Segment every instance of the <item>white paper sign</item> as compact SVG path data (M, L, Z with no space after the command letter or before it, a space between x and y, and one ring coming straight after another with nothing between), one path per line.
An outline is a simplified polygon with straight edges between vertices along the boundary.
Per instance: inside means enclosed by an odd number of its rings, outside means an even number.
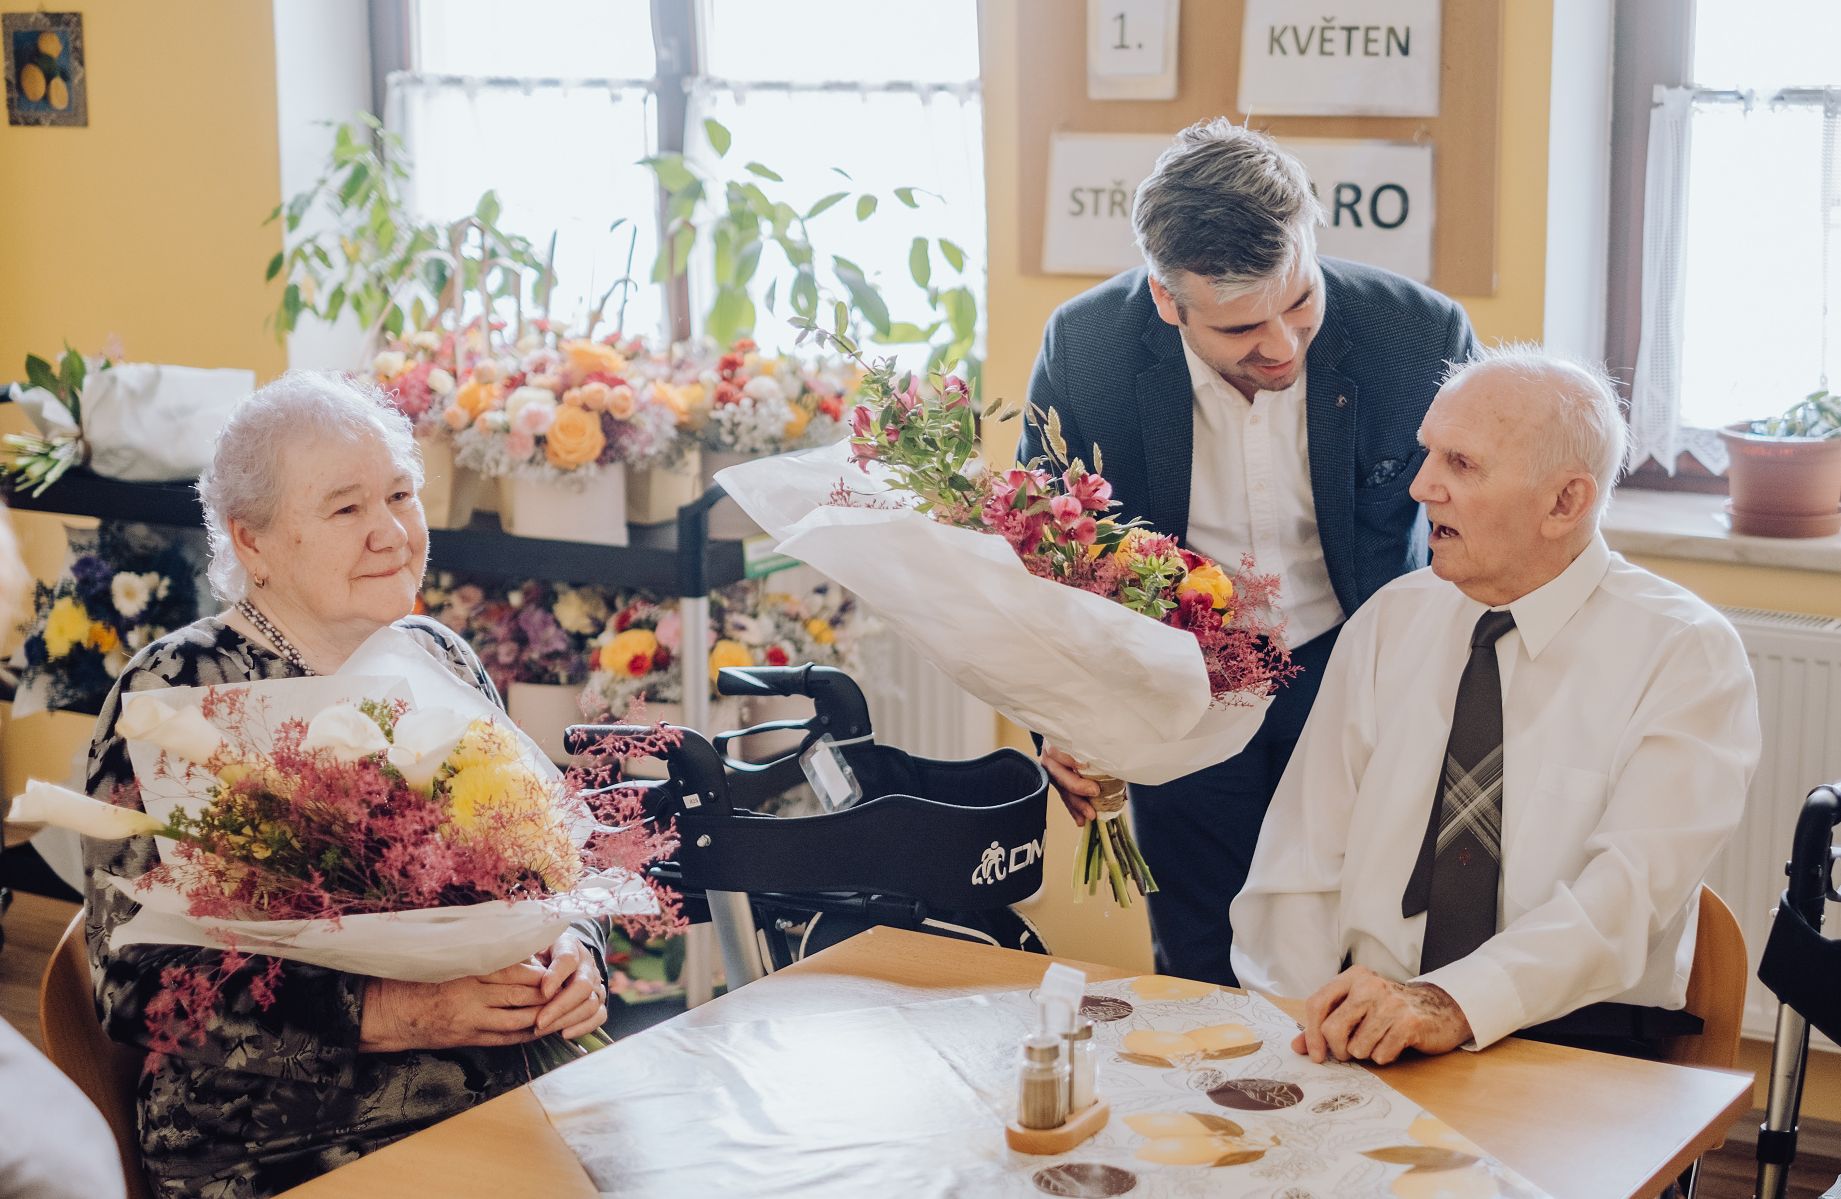
M1179 21L1179 0L1087 0L1087 42L1088 94L1090 99L1173 99L1177 91L1177 36Z
M1433 256L1434 204L1433 146L1425 144L1378 141L1293 138L1282 144L1304 164L1324 209L1324 224L1318 231L1319 251L1325 254L1383 267L1425 284L1431 280Z
M1238 108L1252 119L1275 115L1438 116L1441 18L1441 0L1341 0L1330 17L1289 0L1245 0Z
M1134 240L1130 216L1132 202L1138 183L1150 173L1159 154L1170 145L1171 137L1161 134L1056 133L1050 147L1042 270L1048 274L1111 275L1143 264Z

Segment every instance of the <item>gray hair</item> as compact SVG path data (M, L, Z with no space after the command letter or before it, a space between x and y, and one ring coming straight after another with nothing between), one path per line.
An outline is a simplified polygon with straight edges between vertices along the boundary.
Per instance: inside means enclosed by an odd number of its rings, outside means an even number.
M1481 369L1494 368L1547 390L1557 404L1553 424L1532 444L1531 468L1537 478L1561 471L1581 470L1595 479L1598 493L1592 516L1594 528L1607 510L1618 478L1628 468L1629 448L1628 426L1613 381L1602 363L1565 355L1528 342L1511 342L1492 347L1480 347L1469 361L1449 366L1444 383L1447 387Z
M424 473L410 422L373 382L333 373L292 370L254 392L237 406L216 439L212 461L196 485L203 506L210 553L207 571L212 591L226 604L238 603L248 592L249 578L234 549L229 524L234 519L259 532L270 527L278 515L287 481L286 463L289 451L314 438L333 439L348 445L372 439L382 440L395 464L420 488Z
M1322 221L1322 209L1302 164L1268 136L1220 117L1185 128L1159 157L1151 173L1137 188L1132 214L1136 243L1154 277L1171 291L1178 272L1187 271L1209 279L1222 303L1277 284L1316 253L1315 227Z

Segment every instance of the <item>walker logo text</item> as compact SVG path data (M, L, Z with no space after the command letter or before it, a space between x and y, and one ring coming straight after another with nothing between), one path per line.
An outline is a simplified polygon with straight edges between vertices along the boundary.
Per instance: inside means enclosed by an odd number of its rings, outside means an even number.
M993 842L983 853L979 864L970 877L972 885L988 885L1000 882L1011 873L1025 869L1040 859L1043 854L1042 842L1038 839L1007 850L998 842Z

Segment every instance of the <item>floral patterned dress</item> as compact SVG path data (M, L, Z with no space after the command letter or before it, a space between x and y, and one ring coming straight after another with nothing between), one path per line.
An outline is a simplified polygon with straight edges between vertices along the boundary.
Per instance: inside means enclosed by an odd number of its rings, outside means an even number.
M146 1171L159 1195L241 1199L285 1190L528 1081L535 1071L521 1047L364 1054L358 1050L364 977L288 960L274 1005L261 1011L247 986L257 972L245 968L225 985L222 1006L202 1045L189 1045L139 1082L139 1124ZM214 965L219 951L186 947L141 945L110 950L109 934L139 906L128 896L98 881L98 872L134 879L158 863L152 837L113 843L86 840L86 935L101 1020L113 1040L146 1047L145 1007L159 992L165 967ZM298 670L217 618L209 616L152 643L127 666L102 708L88 761L89 794L107 801L134 778L125 741L115 733L122 692L297 677ZM498 693L469 647L453 633L425 617L397 622L463 679L499 703ZM586 923L579 929L605 972L603 933Z

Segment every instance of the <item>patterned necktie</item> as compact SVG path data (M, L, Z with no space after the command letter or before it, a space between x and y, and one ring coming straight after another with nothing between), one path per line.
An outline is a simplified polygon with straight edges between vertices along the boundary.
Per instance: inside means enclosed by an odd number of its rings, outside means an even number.
M1438 791L1421 849L1403 897L1403 917L1426 913L1420 973L1428 972L1470 954L1496 932L1501 845L1503 770L1502 690L1494 643L1515 625L1510 611L1485 611L1473 631L1470 657L1459 681L1453 720Z

